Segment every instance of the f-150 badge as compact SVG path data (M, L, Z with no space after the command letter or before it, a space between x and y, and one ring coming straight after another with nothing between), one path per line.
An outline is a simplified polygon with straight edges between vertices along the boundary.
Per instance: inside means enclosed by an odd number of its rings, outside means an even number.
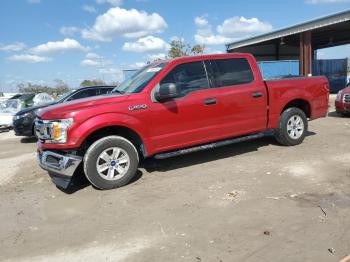
M141 105L136 105L130 106L128 107L129 111L139 110L146 109L147 109L147 105L145 104L139 104Z

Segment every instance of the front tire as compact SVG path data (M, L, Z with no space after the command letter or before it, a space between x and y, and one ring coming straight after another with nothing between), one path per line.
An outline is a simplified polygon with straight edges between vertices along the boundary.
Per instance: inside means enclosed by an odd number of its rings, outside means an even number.
M85 154L84 159L84 171L87 178L91 184L100 189L111 189L123 186L129 183L136 175L139 162L138 152L133 144L128 140L119 136L109 136L98 140L91 145Z
M283 145L289 146L293 146L302 143L306 135L307 130L308 126L307 118L304 112L298 108L293 107L287 109L281 114L278 128L275 131L275 138L277 142Z

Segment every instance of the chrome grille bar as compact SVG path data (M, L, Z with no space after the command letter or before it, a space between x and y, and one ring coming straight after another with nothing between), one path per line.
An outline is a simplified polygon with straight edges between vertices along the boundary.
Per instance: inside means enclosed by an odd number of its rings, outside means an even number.
M349 103L350 105L350 94L345 94L343 98L344 103Z

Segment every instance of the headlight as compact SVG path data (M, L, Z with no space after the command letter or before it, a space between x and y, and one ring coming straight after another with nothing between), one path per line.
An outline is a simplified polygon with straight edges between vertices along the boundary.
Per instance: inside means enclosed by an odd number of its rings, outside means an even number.
M336 98L337 101L340 101L342 96L342 90L338 92Z
M67 135L69 127L73 124L73 120L74 119L70 118L68 119L48 120L44 120L36 122L36 133L39 139L42 139L49 143L66 143L67 141Z
M34 117L33 113L29 112L30 113L27 113L19 115L16 115L12 118L15 120L21 119L23 118L27 118L25 117L29 118L33 118Z

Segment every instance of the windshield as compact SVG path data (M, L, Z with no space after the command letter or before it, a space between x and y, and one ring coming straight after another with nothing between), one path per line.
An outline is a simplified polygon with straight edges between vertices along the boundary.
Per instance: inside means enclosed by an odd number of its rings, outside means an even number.
M168 64L166 63L162 63L160 64L155 64L149 65L136 72L134 75L122 82L119 86L114 89L113 89L112 93L137 93L141 92L152 79Z

